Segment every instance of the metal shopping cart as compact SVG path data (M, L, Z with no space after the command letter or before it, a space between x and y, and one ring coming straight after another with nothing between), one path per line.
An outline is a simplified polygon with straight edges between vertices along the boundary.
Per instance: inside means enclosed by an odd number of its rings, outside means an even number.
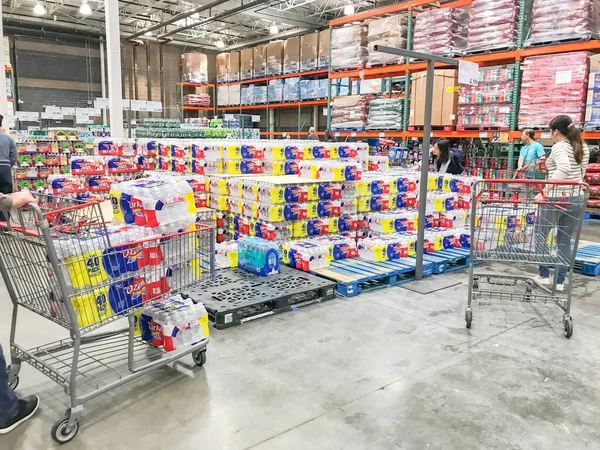
M149 373L190 353L198 367L206 362L207 328L199 334L186 329L191 340L169 352L151 345L137 334L139 311L146 302L157 300L168 293L173 294L202 277L214 274L214 258L213 229L206 225L197 225L195 230L150 237L141 236L135 241L124 241L124 235L106 227L99 203L87 203L51 196L40 196L37 204L30 204L28 210L12 211L9 223L0 223L0 270L13 304L10 338L11 363L8 369L9 383L16 389L21 363L27 362L63 387L70 398L71 407L51 428L52 438L61 444L70 441L78 433L83 403L116 387ZM69 338L26 349L15 342L20 307L25 308L69 330ZM117 321L124 318L128 320L127 328L115 331ZM116 325L104 332L99 329L110 324Z
M531 302L556 303L564 312L563 316L564 336L570 338L573 332L573 322L570 315L573 269L589 188L587 184L580 182L562 182L539 180L496 179L479 181L474 185L471 218L471 256L470 261L468 303L465 314L467 328L471 327L473 316L473 300L503 300ZM500 273L475 272L474 266L479 261L529 264L554 269L554 277L545 282L538 281L532 276ZM567 276L565 290L556 289L560 271Z

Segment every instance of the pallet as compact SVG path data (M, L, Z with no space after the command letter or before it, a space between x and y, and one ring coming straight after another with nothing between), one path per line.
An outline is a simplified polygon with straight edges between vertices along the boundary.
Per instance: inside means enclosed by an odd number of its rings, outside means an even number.
M584 241L580 241L579 244L575 259L574 270L584 275L595 276L600 276L600 245L592 242Z
M488 54L494 53L498 52L511 51L516 49L516 45L505 45L503 46L497 46L484 49L467 49L462 52L463 56L470 56Z
M591 209L587 209L584 214L584 220L600 220L600 210Z
M376 262L361 258L351 258L343 260L332 261L330 268L318 269L311 272L321 277L337 282L337 294L342 296L349 297L355 296L362 292L406 283L415 279L415 260L407 258L381 262ZM433 272L433 264L424 260L423 267L423 277L431 276Z
M453 131L455 130L455 126L451 125L441 126L431 125L431 130L434 131L436 130L441 131ZM421 131L425 128L422 126L409 126L407 131Z
M558 39L554 40L540 41L532 43L525 42L524 48L539 47L544 46L550 46L571 43L588 41L592 38L574 37L575 38Z
M361 132L365 131L365 128L364 127L354 128L338 128L332 127L331 130L333 132Z
M511 129L510 128L509 126L457 126L456 129L458 131L484 131L495 132L493 131L502 132L507 132Z
M272 276L262 277L237 268L220 270L215 275L213 279L208 278L200 281L184 289L182 293L204 304L208 312L209 322L217 329L223 329L238 325L256 319L296 309L300 307L335 298L335 283L313 275L285 266L281 266L281 272Z
M585 130L583 131L600 131L600 125L594 124L585 124L583 129Z
M468 268L470 260L470 249L466 248L454 248L425 254L424 257L424 261L432 264L432 270L433 274L440 274Z

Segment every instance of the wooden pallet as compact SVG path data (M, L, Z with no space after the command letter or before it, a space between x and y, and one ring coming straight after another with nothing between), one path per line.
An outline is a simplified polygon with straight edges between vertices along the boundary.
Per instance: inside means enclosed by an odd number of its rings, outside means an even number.
M575 260L575 270L583 275L598 276L600 275L600 244L587 241L580 241L579 244Z
M442 125L431 125L431 130L434 131L454 131L456 127L452 125L440 126ZM408 126L408 131L422 131L424 127L422 126Z
M366 291L402 284L415 279L415 260L411 258L406 258L390 261L376 262L360 258L352 258L332 262L330 268L318 269L311 272L327 279L337 282L336 294L347 297L351 297ZM430 276L433 272L433 263L423 261L423 277Z

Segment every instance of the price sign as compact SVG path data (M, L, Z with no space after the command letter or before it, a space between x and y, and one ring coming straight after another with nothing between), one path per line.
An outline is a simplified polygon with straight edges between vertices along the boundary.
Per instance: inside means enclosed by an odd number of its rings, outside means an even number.
M260 115L252 115L251 118L252 118L252 122L259 123L260 121Z
M479 67L477 63L472 62L468 61L460 60L459 63L458 80L459 84L464 84L474 86L478 85L479 75Z
M104 109L108 109L109 107L109 99L107 98L96 98L94 101L94 106L95 108Z
M162 102L148 101L147 104L147 111L152 112L162 112L163 108Z
M38 121L40 117L40 113L36 112L20 111L15 112L15 116L18 120L23 121Z
M123 110L125 110L126 111L131 109L131 105L130 100L126 99L122 99L122 104Z
M95 117L99 117L102 115L101 110L100 108L88 108L88 115L91 116Z
M71 116L75 115L75 108L73 107L62 107L61 110L63 116Z

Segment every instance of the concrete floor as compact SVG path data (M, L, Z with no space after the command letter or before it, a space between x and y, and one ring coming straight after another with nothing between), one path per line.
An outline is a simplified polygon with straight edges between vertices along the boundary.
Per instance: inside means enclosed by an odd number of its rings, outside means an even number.
M600 449L600 383L600 279L577 275L574 286L574 335L569 341L562 336L560 311L557 307L516 303L487 303L475 308L472 330L464 328L464 309L467 296L466 271L426 279L437 286L455 282L460 284L424 296L397 286L347 299L339 299L246 324L224 331L212 331L205 369L193 368L189 356L177 369L166 368L85 404L80 433L65 449L161 449L175 447L185 449L362 449ZM62 389L25 364L21 372L20 394L39 393L43 403L36 418L0 440L0 450L54 448L49 430L68 405ZM27 347L64 336L64 330L24 311L17 340ZM0 295L0 341L7 350L11 305L4 290ZM587 226L584 237L598 241L600 227ZM520 274L522 268L506 266L502 269Z

